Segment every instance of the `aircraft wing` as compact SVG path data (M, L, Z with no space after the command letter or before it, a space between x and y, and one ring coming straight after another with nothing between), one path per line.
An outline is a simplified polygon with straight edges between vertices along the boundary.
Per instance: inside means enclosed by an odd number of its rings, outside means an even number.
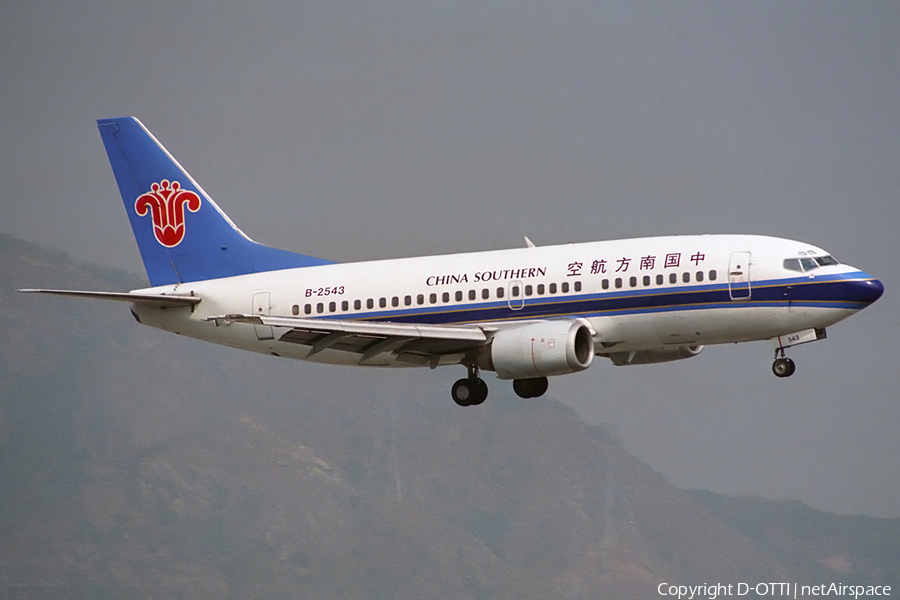
M398 355L399 359L415 364L437 366L441 356L459 353L482 346L488 341L490 329L473 325L454 326L349 320L296 318L292 317L233 314L204 319L218 322L262 325L288 329L278 337L280 341L307 345L313 348L308 357L329 348L363 354L358 363L365 364L381 354L390 353Z
M90 291L43 289L18 289L17 291L23 293L35 293L95 299L101 299L134 303L150 304L165 308L192 306L200 302L201 298L197 296L144 294L137 293Z

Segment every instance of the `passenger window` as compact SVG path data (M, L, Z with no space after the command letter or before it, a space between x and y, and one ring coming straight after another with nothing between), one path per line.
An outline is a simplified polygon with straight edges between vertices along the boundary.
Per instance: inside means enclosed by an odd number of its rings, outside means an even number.
M374 308L374 301L372 298L368 298L370 299L367 299L366 304L367 308L370 309Z
M329 312L331 312L332 313L336 311L336 303L334 302L330 302L329 305Z
M609 289L609 280L607 279L603 279L601 283L601 288L604 289L604 290Z
M717 271L715 270L710 270L709 273L709 280L712 281L716 281L717 279Z
M685 283L689 283L690 281L690 273L688 272L684 272L682 276L682 281Z
M569 291L569 283L567 282L563 282L561 285L561 292L564 293L568 293Z
M533 286L531 285L526 285L524 289L526 297L527 296L532 296L533 294Z
M649 275L645 275L642 282L644 287L652 285L651 284L651 278Z
M431 293L429 296L429 300L430 304L436 304L437 302L437 297L436 293Z
M463 300L463 292L458 290L458 291L455 292L455 301L460 302Z
M538 284L537 287L537 294L539 295L543 295L545 292L545 288L544 284Z
M486 300L489 299L490 295L489 293L489 289L485 288L482 291L482 298Z
M450 301L450 296L449 292L443 292L442 295L442 302L447 303Z
M549 284L549 293L552 294L556 294L557 292L557 285L556 283L553 283Z
M503 298L504 296L504 288L502 287L498 287L496 291L497 298Z
M615 288L619 289L623 287L623 282L622 278L616 278L615 281Z
M306 304L304 307L304 313L308 315L312 313L312 307L310 304Z
M349 310L349 303L347 300L343 300L341 304L341 310L345 312Z
M360 310L361 308L361 300L357 299L355 299L354 302L354 310Z
M299 305L296 305L296 304L292 306L292 315L296 316L299 315L300 310L299 309Z
M380 308L384 308L388 305L387 304L386 298L382 297L379 300L379 306Z
M704 279L704 274L702 271L698 271L695 275L697 283L698 282L702 282Z
M664 283L664 277L662 274L658 274L656 277L656 285L663 285Z
M416 300L418 305L423 305L425 301L424 295L422 294L418 294Z
M476 290L472 289L473 290L469 290L468 297L470 301L472 301L476 300Z
M397 296L393 296L391 302L392 307L398 307L399 305L399 299Z
M670 273L669 278L669 283L672 284L676 284L677 282L677 274L675 273Z
M317 303L316 308L317 313L321 314L322 313L324 312L324 307L323 303Z
M412 304L412 298L410 295L406 295L404 298L404 305L407 306L411 306Z
M576 281L574 284L574 291L576 292L580 292L582 289L582 282L580 281Z

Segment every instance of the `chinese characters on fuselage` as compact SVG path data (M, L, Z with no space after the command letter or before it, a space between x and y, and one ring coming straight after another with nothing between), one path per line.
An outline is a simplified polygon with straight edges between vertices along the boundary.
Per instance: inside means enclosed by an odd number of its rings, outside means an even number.
M612 272L619 273L628 271L633 262L638 263L638 270L642 271L655 269L658 258L655 254L640 257L636 262L632 257L623 257L609 261L604 258L593 260L589 267L590 275L603 274ZM682 253L667 253L663 260L663 268L679 268L682 260ZM567 276L582 276L583 262L573 261L567 265ZM697 251L688 259L696 266L705 260L705 254Z

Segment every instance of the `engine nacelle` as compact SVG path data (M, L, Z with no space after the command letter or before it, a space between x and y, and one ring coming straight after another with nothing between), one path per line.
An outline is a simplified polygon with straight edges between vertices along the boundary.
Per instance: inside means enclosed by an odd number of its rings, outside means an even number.
M514 329L503 330L495 334L489 347L485 347L478 357L479 368L496 371L500 379L523 379L566 374L581 371L589 367L594 357L594 345L590 329L583 323L571 320L552 320L522 326Z
M650 364L675 361L694 357L702 351L703 345L696 345L694 346L680 346L676 348L669 348L654 350L644 350L633 352L617 352L606 354L616 366L621 366L643 364Z

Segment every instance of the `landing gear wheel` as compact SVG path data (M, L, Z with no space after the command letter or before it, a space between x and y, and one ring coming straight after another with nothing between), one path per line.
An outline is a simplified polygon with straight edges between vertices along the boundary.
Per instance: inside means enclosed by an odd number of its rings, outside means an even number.
M488 387L482 378L475 378L475 393L470 403L470 406L476 406L482 404L486 400L488 393Z
M470 380L464 378L456 381L453 385L451 391L451 395L455 403L464 407L470 405L473 395L473 387L471 384Z
M529 388L527 380L517 379L513 381L513 389L516 394L521 398L529 398L531 397Z
M772 370L775 375L780 378L784 378L792 376L796 369L796 365L792 359L785 357L776 358L772 366Z
M545 377L538 377L540 378L520 379L513 380L513 388L516 394L522 398L534 398L542 396L548 390L548 379Z
M789 364L789 370L787 376L791 376L795 373L796 369L796 366L793 360L789 358L785 357L785 361Z
M486 383L480 378L477 377L473 378L464 378L457 381L452 385L451 394L454 402L460 406L473 406L482 404L485 400L488 394L488 389Z

